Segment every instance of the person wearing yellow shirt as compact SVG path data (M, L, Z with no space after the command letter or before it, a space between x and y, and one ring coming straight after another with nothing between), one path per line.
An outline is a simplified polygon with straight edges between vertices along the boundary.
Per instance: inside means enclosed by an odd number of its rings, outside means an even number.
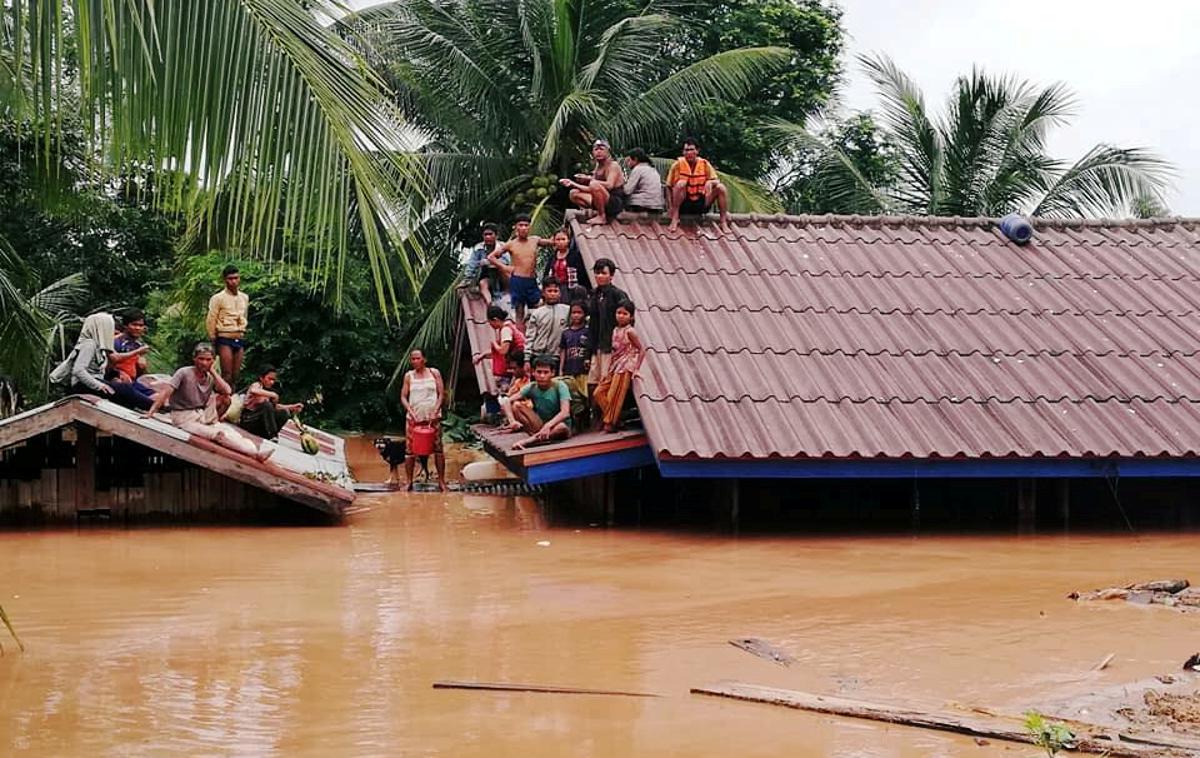
M710 162L699 156L699 147L695 138L686 138L683 143L682 149L683 155L672 165L666 182L670 192L670 231L678 230L680 214L703 215L716 203L720 212L719 224L722 231L729 232L727 191Z
M225 288L210 298L206 325L209 338L216 345L222 378L232 386L236 387L240 373L244 352L249 298L245 292L240 291L240 274L237 267L231 265L222 270Z

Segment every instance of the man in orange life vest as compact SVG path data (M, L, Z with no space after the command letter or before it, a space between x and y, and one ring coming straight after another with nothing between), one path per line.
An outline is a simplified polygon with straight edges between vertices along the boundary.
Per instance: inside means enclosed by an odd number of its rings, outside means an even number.
M701 215L707 212L715 201L720 213L719 227L724 231L729 232L727 189L719 180L716 170L706 159L699 157L699 149L695 138L686 138L683 143L682 156L671 167L667 180L670 196L670 231L678 230L680 214Z

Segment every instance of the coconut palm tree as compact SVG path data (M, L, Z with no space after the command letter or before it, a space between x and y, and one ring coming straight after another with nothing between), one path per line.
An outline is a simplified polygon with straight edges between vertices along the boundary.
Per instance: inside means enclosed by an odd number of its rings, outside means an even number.
M76 309L86 291L83 274L73 274L43 287L36 277L4 239L0 237L0 418L15 412L18 402L18 389L27 392L42 385L55 343L62 340L64 326L76 317Z
M1146 149L1095 145L1073 164L1047 155L1046 144L1050 128L1066 124L1074 110L1073 95L1061 84L1040 88L1014 78L991 76L977 69L957 80L941 115L930 114L918 87L886 57L861 57L862 65L878 89L881 102L880 125L896 156L896 179L887 186L876 186L856 169L853 159L809 129L791 124L776 123L775 128L822 155L818 172L835 208L848 213L905 213L948 216L1000 216L1014 211L1043 217L1077 217L1125 214L1136 199L1160 202L1172 172L1170 165Z
M152 196L162 204L189 212L199 228L220 227L234 247L266 259L295 254L296 248L319 251L311 266L319 275L338 274L351 237L361 237L370 258L381 301L392 299L389 242L406 234L407 209L424 188L423 172L398 150L399 119L382 82L329 26L330 18L345 12L340 0L128 0L6 0L0 6L0 115L28 119L39 125L48 158L62 114L80 114L103 169L123 175L153 175ZM397 259L414 286L417 276L411 254Z
M404 119L425 132L427 140L418 152L429 171L431 189L422 240L425 245L442 244L443 251L424 301L436 303L418 342L436 343L453 323L453 284L459 235L485 218L501 219L519 210L531 211L542 234L561 222L564 201L553 180L590 166L590 144L597 137L607 138L617 150L676 140L689 105L707 99L739 99L788 62L790 52L782 48L745 48L718 53L675 72L664 69L663 54L684 21L669 14L670 1L654 0L397 0L365 10L347 26L349 35L395 91ZM724 175L733 204L739 210L775 210L779 203L756 183Z

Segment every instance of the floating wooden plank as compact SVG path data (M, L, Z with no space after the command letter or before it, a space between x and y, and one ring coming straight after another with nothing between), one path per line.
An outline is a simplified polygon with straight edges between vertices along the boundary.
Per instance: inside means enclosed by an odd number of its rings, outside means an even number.
M738 638L729 641L730 644L751 654L764 659L786 667L795 662L795 658L780 648L760 638Z
M434 682L432 686L437 689L454 689L500 691L565 694L643 697L662 697L654 693L548 685L446 680Z
M807 711L889 723L1028 744L1037 744L1018 718L1012 717L972 715L878 703L737 682L721 682L713 685L691 688L693 693L782 706ZM1179 755L1164 744L1149 742L1152 736L1139 735L1144 740L1137 743L1109 739L1104 736L1109 730L1098 725L1085 732L1084 725L1076 723L1075 742L1071 750L1124 758L1168 758Z

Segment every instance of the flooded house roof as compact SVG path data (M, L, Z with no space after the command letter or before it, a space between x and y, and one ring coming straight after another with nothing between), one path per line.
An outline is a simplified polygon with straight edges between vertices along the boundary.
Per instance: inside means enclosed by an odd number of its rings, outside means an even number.
M101 433L121 437L185 462L297 503L340 517L354 499L343 439L311 428L320 448L317 455L304 454L300 447L298 430L291 421L280 432L277 450L263 463L202 438L197 437L160 419L147 419L140 413L96 397L75 395L24 412L0 421L0 450L17 445L33 437L73 424L82 424Z
M638 305L637 326L649 353L634 392L655 457L664 475L920 475L1019 475L1200 474L1200 362L1200 220L1130 221L1035 221L1036 236L1024 246L1008 241L991 218L734 216L734 233L718 237L710 223L672 233L654 218L626 216L607 226L572 225L588 266L601 256L613 259L620 269L614 280ZM1163 461L1187 461L1176 469Z

